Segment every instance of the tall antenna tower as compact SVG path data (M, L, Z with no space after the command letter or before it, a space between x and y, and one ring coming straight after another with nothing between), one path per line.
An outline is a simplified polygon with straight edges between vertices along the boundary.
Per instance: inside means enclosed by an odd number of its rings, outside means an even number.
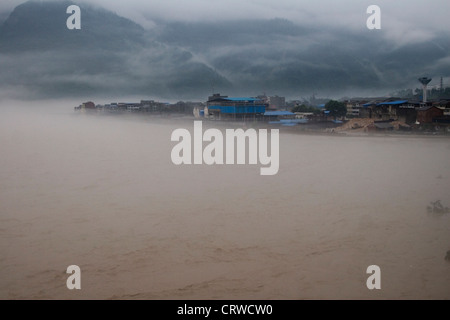
M417 79L422 83L423 87L423 103L425 104L427 101L427 86L431 81L432 79L427 77L424 77Z

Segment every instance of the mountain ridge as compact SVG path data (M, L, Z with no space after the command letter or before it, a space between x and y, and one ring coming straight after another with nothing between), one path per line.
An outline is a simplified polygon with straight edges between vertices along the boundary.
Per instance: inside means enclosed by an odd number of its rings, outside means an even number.
M97 94L107 95L114 93L127 95L134 94L168 96L198 96L210 87L211 79L215 78L225 86L229 85L226 79L215 74L213 69L193 59L193 55L189 51L155 41L141 26L127 19L101 8L78 4L71 1L56 2L28 1L14 9L0 28L0 53L2 57L0 64L7 72L0 74L0 81L10 87L25 88L35 96L50 97L79 96ZM66 12L66 8L73 3L81 7L81 30L69 30L66 26L66 21L69 16Z
M148 30L136 23L107 10L70 1L55 2L39 1L28 1L16 7L0 27L0 67L7 72L0 73L0 83L9 88L25 88L39 96L55 96L97 94L108 95L112 92L118 94L153 95L179 99L204 98L214 90L230 95L254 95L266 92L294 97L316 95L380 94L415 85L419 76L450 76L448 31L439 32L432 40L400 45L386 39L386 32L358 32L300 25L283 18L224 21L214 23L205 21L189 22L158 21L155 28ZM68 15L65 8L75 3L81 7L81 30L68 30L66 26Z

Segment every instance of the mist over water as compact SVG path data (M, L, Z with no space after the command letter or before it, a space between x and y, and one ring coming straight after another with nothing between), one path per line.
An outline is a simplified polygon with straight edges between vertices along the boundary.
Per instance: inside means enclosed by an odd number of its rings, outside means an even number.
M450 299L450 263L443 259L450 248L450 215L429 216L425 207L432 201L441 200L443 205L450 207L450 139L443 137L362 136L353 137L280 133L280 167L277 176L263 176L259 174L260 165L173 165L170 155L174 142L170 141L171 132L178 128L193 129L193 120L125 116L86 115L74 113L72 108L80 103L71 101L21 102L0 101L0 299L374 299ZM81 268L81 290L68 291L66 268L73 263ZM377 264L381 269L381 290L368 291L366 268Z

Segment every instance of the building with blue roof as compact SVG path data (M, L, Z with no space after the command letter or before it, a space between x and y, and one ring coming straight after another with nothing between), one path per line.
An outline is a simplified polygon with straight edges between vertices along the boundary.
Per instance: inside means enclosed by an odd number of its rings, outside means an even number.
M295 113L288 111L283 111L279 110L281 111L268 111L264 113L264 116L295 116Z
M361 116L381 120L399 120L406 123L411 123L415 122L416 114L417 114L416 109L419 105L419 102L416 102L403 99L395 98L386 98L382 99L376 99L363 104L360 113Z
M390 106L404 105L408 105L408 100L396 100L392 101L389 101L383 102L376 104L379 106L387 105L387 106L391 105Z
M268 107L268 104L261 99L250 97L233 97L223 96L219 94L214 94L208 98L207 105L207 114L204 115L214 119L242 119L251 118L258 119L262 118Z

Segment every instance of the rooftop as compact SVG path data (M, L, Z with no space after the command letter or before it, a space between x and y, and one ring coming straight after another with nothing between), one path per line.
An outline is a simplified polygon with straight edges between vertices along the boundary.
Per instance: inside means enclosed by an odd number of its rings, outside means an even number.
M391 101L379 103L376 105L399 105L401 104L408 103L408 100L398 100L394 101Z
M419 111L426 111L432 108L435 108L440 109L434 106L425 106L417 109Z
M224 100L233 101L257 101L261 99L257 99L252 97L235 97L233 98L224 98Z
M242 101L249 102L261 101L261 99L259 99L252 97L231 97L231 98L224 96L212 96L209 101L225 101L238 102Z
M291 115L295 115L295 114L289 111L269 111L264 113L264 116L282 116Z

